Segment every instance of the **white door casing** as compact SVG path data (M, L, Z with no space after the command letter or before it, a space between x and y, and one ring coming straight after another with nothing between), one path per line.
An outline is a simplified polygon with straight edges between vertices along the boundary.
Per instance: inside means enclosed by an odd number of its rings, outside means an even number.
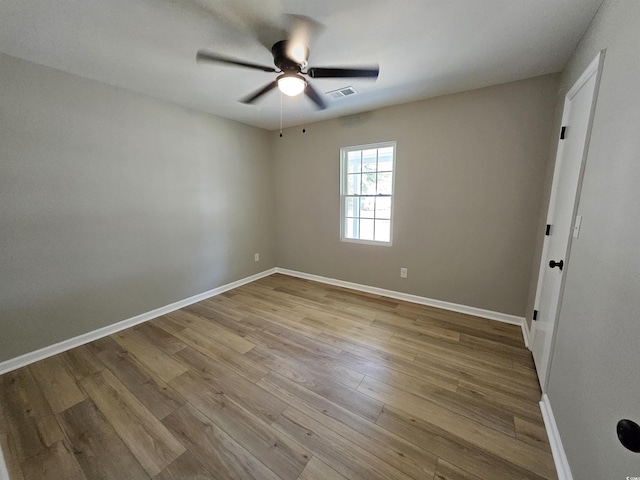
M565 96L565 100L562 120L563 132L558 144L549 208L547 217L548 233L545 237L539 273L535 304L537 312L536 320L532 322L531 347L542 391L546 391L553 352L556 325L560 312L564 282L568 266L571 243L585 162L587 157L592 121L605 52L601 51L595 58ZM550 267L551 262L563 262L562 269L558 266Z

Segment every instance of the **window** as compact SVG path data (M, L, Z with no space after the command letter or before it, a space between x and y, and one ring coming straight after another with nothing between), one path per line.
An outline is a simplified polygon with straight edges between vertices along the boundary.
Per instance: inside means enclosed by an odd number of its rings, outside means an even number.
M396 147L395 142L387 142L378 144L341 148L341 240L350 242L383 244L390 245L392 237L392 220L394 185L395 151Z

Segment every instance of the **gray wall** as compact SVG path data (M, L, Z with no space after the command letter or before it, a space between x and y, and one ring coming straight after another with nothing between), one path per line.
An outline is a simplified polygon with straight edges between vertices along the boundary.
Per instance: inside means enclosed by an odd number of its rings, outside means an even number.
M543 186L549 157L552 124L559 76L551 75L379 110L369 113L309 125L304 135L299 128L286 129L282 138L273 133L276 180L278 266L291 269L520 316L525 314ZM397 140L397 169L393 247L341 243L339 236L339 147ZM400 267L408 267L408 279L399 278Z
M640 65L638 49L640 45L640 2L633 0L617 0L604 3L566 68L562 78L562 90L566 91L601 49L607 48L578 213L583 216L580 235L572 246L549 381L548 394L575 479L617 479L640 475L640 454L629 452L620 445L616 437L616 422L622 418L630 418L640 424L640 358L639 353L640 325L640 187Z
M275 266L274 201L268 132L193 111L0 54L0 361L157 308ZM254 263L253 253L260 252L262 262Z

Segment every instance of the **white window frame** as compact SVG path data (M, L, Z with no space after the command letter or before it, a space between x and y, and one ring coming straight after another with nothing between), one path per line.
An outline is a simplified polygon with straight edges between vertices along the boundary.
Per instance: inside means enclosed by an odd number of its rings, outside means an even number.
M340 148L340 239L342 242L363 244L381 246L392 246L393 238L394 209L395 201L396 160L397 150L397 145L395 141L388 141L376 143L345 147ZM345 220L346 216L345 207L345 199L352 196L356 198L374 196L372 195L347 195L347 160L349 152L354 151L373 149L386 148L387 147L393 147L392 166L392 184L390 197L390 234L388 242L384 241L358 239L345 237Z

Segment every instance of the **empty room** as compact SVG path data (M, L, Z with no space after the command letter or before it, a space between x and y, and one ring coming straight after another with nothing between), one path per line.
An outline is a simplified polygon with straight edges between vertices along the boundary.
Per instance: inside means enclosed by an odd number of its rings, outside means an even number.
M640 134L640 2L633 0L327 0L57 0L0 2L0 480L91 479L442 480L611 480L640 478L640 254Z

